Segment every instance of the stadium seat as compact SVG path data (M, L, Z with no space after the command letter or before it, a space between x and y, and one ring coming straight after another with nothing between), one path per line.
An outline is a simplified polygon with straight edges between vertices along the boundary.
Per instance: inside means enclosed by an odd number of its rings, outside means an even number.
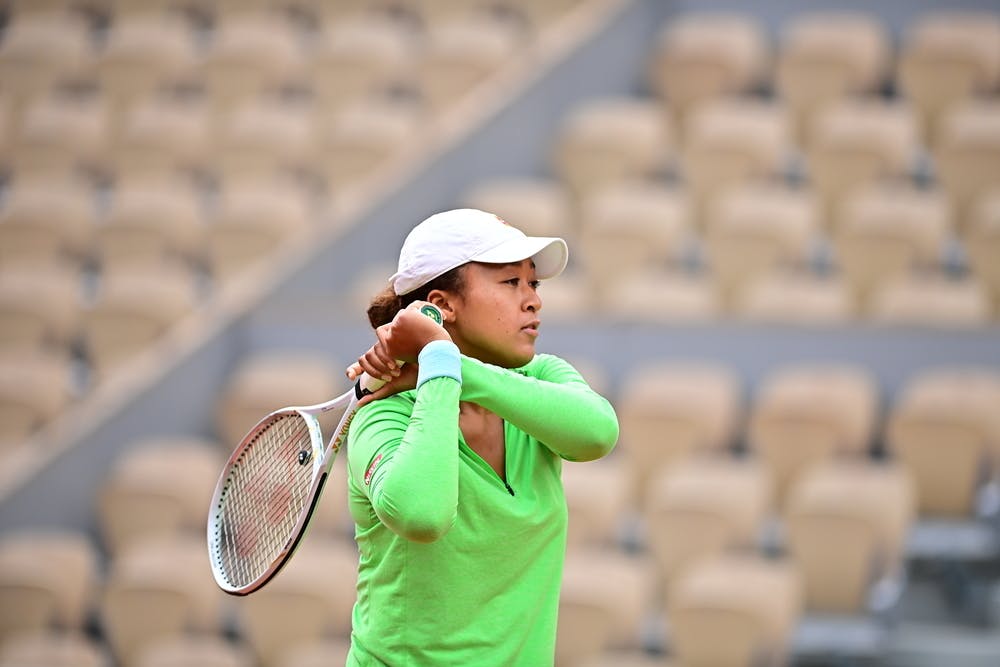
M662 361L645 364L633 374L616 403L621 428L620 451L632 471L634 502L640 502L646 495L650 480L657 474L698 453L715 452L731 447L741 409L741 388L735 374L727 367L708 363Z
M977 493L982 483L995 476L1000 455L996 446L1000 430L996 407L1000 398L1000 377L990 370L964 367L934 367L911 375L889 411L885 434L889 451L914 478L919 515L969 518L975 513Z
M859 307L864 309L874 288L889 279L917 270L934 269L942 265L946 240L951 236L950 213L946 196L939 190L917 189L911 186L893 183L863 185L846 196L841 204L832 233L835 263L842 272Z
M15 171L23 174L48 175L73 175L79 172L101 174L108 169L107 158L111 129L106 103L99 96L92 94L73 94L56 89L34 101L25 110L21 123L11 139L10 163Z
M1000 182L1000 96L986 100L971 100L956 106L942 116L934 151L934 158L938 176L951 201L958 229L967 228L967 220L978 199Z
M56 418L71 402L75 396L72 364L67 352L9 350L0 355L0 444L9 445L25 439Z
M581 548L567 552L560 595L556 647L555 665L569 667L585 664L609 647L637 648L641 646L642 624L650 605L650 590L647 583L651 565L641 556L630 555L611 549Z
M676 123L681 125L689 113L700 105L715 98L752 92L764 81L769 55L769 44L762 25L749 14L692 11L678 16L662 27L650 57L650 86L665 102Z
M802 589L798 573L790 562L779 560L768 560L758 556L725 554L698 564L676 583L668 602L667 617L671 653L684 667L744 667L748 665L786 665L790 657L792 633L801 613Z
M818 328L843 325L852 321L855 316L850 290L843 280L806 271L778 271L763 275L748 287L734 306L734 314L747 321L788 326Z
M990 294L992 301L992 310L994 317L1000 316L1000 187L983 194L972 211L962 237L969 266L972 272Z
M493 179L478 183L461 196L462 205L494 213L516 228L529 235L547 237L556 236L566 238L570 244L577 233L577 226L571 213L571 204L567 192L559 183L547 179L512 178L508 179Z
M819 217L815 201L807 191L769 183L746 183L732 186L718 195L705 211L703 240L707 264L721 301L730 307L741 298L741 294L763 275L774 270L807 267L820 230Z
M70 530L46 530L37 528L6 532L0 540L0 608L0 643L6 648L7 642L15 637L54 633L82 633L95 607L99 572L98 551L84 533Z
M203 264L206 232L205 212L196 190L189 182L174 178L141 178L119 181L111 194L108 210L96 233L96 254L101 267L112 271L132 265L171 265L192 269Z
M571 268L565 271L556 279L548 281L543 281L539 288L539 293L542 300L543 313L541 319L546 322L569 322L585 320L595 314L597 306L594 295L586 278L581 271Z
M792 363L771 370L764 378L753 398L747 432L749 448L768 468L774 483L776 508L783 507L793 482L810 467L833 458L865 458L871 445L878 405L878 391L873 377L865 368L851 364L821 363Z
M622 540L624 524L631 504L631 470L617 457L605 460L582 463L564 462L562 468L562 478L569 515L568 549L592 547L614 547Z
M590 287L598 298L618 296L623 292L614 286L615 282L629 275L667 267L671 264L679 264L685 244L689 241L693 226L690 201L684 192L659 183L636 181L625 181L608 185L581 199L578 216L579 261L589 280Z
M83 264L91 254L97 215L94 195L85 183L78 179L52 176L34 177L16 172L5 194L5 200L0 206L0 263L8 267L18 264L40 267L62 265Z
M352 611L356 595L357 552L353 544L343 539L319 539L318 535L308 537L301 545L294 557L268 585L247 598L236 610L238 630L263 667L276 667L290 649L329 637L345 638L349 636Z
M890 581L898 591L903 584L904 550L908 531L915 512L915 502L911 479L904 468L862 460L833 462L817 466L802 474L791 490L784 513L788 553L802 576L806 610L818 613L857 615L889 611L876 608L891 601L873 599L880 582Z
M700 225L707 202L725 189L752 180L782 179L791 154L791 129L787 113L773 102L742 98L714 99L702 105L688 116L683 131L681 176L696 200Z
M137 659L134 667L253 667L254 663L248 650L244 647L222 636L214 635L181 635L158 641L151 642L149 646L143 650Z
M209 440L176 437L172 438L151 438L133 442L105 478L97 494L95 510L104 548L112 555L119 554L146 539L184 534L201 537L205 528L205 522L213 491L224 461L219 444Z
M337 394L337 378L342 377L342 369L336 367L325 357L317 353L291 352L278 351L246 357L240 360L223 388L215 410L215 428L218 439L223 444L228 455L242 439L245 433L264 416L270 412L289 405L311 405L330 399Z
M132 266L104 272L95 302L83 312L82 334L85 351L96 381L100 382L158 340L178 322L195 308L198 298L195 279L189 272L177 269L171 271L165 267Z
M371 14L325 24L315 49L310 55L306 65L312 90L319 108L324 115L332 114L353 101L384 97L400 92L412 85L412 70L418 43L418 36L398 22Z
M302 234L310 225L312 220L306 196L290 182L250 177L246 179L231 179L222 183L216 207L209 217L207 244L208 268L213 277L222 284L234 279L249 268L276 255L288 240Z
M80 276L75 271L53 267L36 267L14 265L6 269L0 269L0 350L41 351L47 349L68 350L78 335L82 305Z
M118 664L130 667L137 665L145 650L164 640L187 635L220 635L227 600L225 593L218 589L206 564L205 536L185 536L144 541L114 558L110 563L100 602L100 628Z
M994 12L950 9L929 11L914 18L905 28L899 53L896 77L901 92L915 106L920 116L923 141L932 146L937 144L939 123L943 114L957 104L972 97L996 92L1000 83L1000 57L995 46L1000 39L1000 20Z
M312 110L309 104L285 101L275 96L264 95L233 104L225 123L218 128L213 161L216 171L224 181L254 178L304 177L312 169L314 136Z
M870 98L842 100L818 114L808 132L805 146L806 166L809 179L823 203L827 223L836 218L838 202L854 188L882 179L904 179L910 177L917 157L919 142L916 123L912 110L898 101Z
M190 174L203 175L211 170L210 157L214 156L216 136L212 130L208 105L195 100L161 94L150 96L136 102L123 116L115 144L109 154L110 170L119 177L134 178L147 174L158 177Z
M659 325L697 325L717 321L723 315L723 306L711 281L701 273L670 269L652 269L644 271L627 273L621 277L608 279L601 287L591 311L605 321L626 324L645 323Z
M832 12L814 11L790 20L782 26L774 73L776 91L788 106L795 122L797 139L801 142L803 133L815 113L831 103L844 97L879 92L887 76L892 47L887 29L875 15L863 12L837 11Z
M536 32L540 32L550 29L559 30L559 22L578 7L587 5L586 0L501 0L491 3L522 18Z
M956 278L937 272L917 272L891 278L878 286L872 295L869 320L882 326L975 330L988 324L991 320L991 309L989 295L985 287L974 277Z
M624 181L650 179L667 167L672 136L662 114L655 101L640 97L593 98L576 106L562 122L552 145L551 162L555 174L569 189L577 200L586 195L594 194L603 187Z
M415 66L418 94L425 105L433 112L446 112L459 105L466 96L500 70L516 54L521 43L521 35L510 25L486 17L462 18L429 26Z
M291 647L276 659L274 667L325 667L332 664L346 664L350 646L350 638L323 638L318 640L307 642Z
M669 600L674 585L696 564L726 551L756 551L758 534L770 509L771 484L767 470L758 462L727 456L694 457L680 462L652 478L643 505L644 532L646 544L658 567L659 588Z
M81 633L53 632L46 632L15 637L4 642L0 650L0 667L112 667L111 657L103 644Z

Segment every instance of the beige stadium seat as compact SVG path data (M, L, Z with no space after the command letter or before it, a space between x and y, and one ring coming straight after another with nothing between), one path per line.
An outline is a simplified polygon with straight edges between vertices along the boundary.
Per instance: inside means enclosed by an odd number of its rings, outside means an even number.
M881 179L904 179L910 175L918 149L917 127L912 110L900 102L858 98L842 100L819 113L808 130L805 142L806 167L809 179L823 202L828 221L836 216L838 200L855 188Z
M496 7L513 12L517 15L524 18L536 33L547 30L559 30L560 22L577 8L589 4L584 0L501 0L491 3Z
M752 285L748 287L734 307L734 314L746 321L812 328L843 325L853 320L855 316L850 290L842 279L800 271L777 271L762 276Z
M706 209L704 220L705 233L703 241L708 268L723 303L731 307L740 298L742 293L763 275L779 269L800 268L808 264L811 253L819 235L820 223L816 202L809 192L771 183L746 183L734 186L721 193Z
M106 378L142 351L149 348L196 307L198 298L194 276L187 271L169 268L130 266L102 274L101 284L94 303L84 310L82 328L85 351L98 381Z
M100 266L113 271L117 268L138 265L172 265L192 267L204 262L206 229L205 214L197 192L190 183L174 178L141 178L118 182L110 196L110 204L103 223L97 228L96 253Z
M667 606L667 618L672 656L686 667L745 667L749 665L780 665L789 663L792 635L801 613L802 590L799 576L792 563L749 555L721 555L693 567L675 586Z
M290 183L251 178L246 180L235 180L223 183L216 209L210 216L207 232L207 245L208 267L213 276L221 282L233 279L253 265L276 255L289 240L304 233L309 227L312 220L306 196Z
M203 76L216 120L223 124L234 105L264 93L277 90L284 86L302 82L306 75L304 51L290 23L278 14L248 11L242 12L223 13L213 29L212 38L203 57Z
M896 75L901 93L912 102L920 114L923 140L932 146L936 144L938 125L943 114L958 103L979 95L995 93L1000 85L1000 51L996 46L1000 39L1000 20L995 12L987 12L938 10L924 13L916 18L907 26L902 39Z
M588 274L592 288L598 293L608 291L610 282L627 275L667 266L671 262L679 259L684 245L689 239L693 227L691 205L685 192L659 183L629 180L611 184L580 200L578 229L581 267Z
M843 198L832 232L835 261L851 289L858 306L864 309L874 288L888 279L920 269L937 268L941 263L946 243L950 235L950 212L945 194L939 190L920 189L897 183L878 183L860 187Z
M992 301L992 309L994 317L1000 315L1000 186L981 196L970 216L968 223L961 237L969 266L974 274L989 293Z
M216 635L197 635L189 636L181 635L153 643L142 651L134 667L253 667L254 663L248 649L225 637Z
M887 75L892 46L887 29L875 15L863 12L839 11L813 11L791 20L782 27L774 73L776 91L788 106L794 118L799 135L815 113L832 102L845 97L878 92Z
M601 188L625 181L650 179L668 166L668 156L671 145L671 134L656 101L636 96L628 97L598 98L583 102L571 111L558 130L553 145L551 159L554 173L578 199L595 193Z
M888 466L866 461L832 463L814 468L802 476L792 489L784 514L788 552L802 576L806 607L810 612L864 615L871 611L873 589L883 580L899 580L903 573L905 544L915 507L912 481L906 471L896 466Z
M725 98L707 102L689 115L684 126L682 176L697 201L700 214L709 199L725 189L748 181L780 178L785 170L791 147L791 128L787 114L782 108L770 102L753 99Z
M417 35L398 22L372 14L325 24L316 45L306 65L314 95L323 114L332 114L353 101L387 96L413 85L412 74L418 42Z
M562 667L573 667L597 656L604 650L611 647L637 648L641 644L642 624L651 604L648 582L652 570L648 561L641 556L635 556L611 549L581 549L567 551L560 596L555 659L555 665Z
M105 102L96 95L65 93L57 90L40 97L26 107L19 127L11 139L10 163L15 171L26 174L53 175L71 175L79 171L99 173L107 169L107 152L110 145L110 124Z
M249 429L268 413L286 406L316 404L330 399L339 394L343 369L335 367L326 357L317 353L275 351L246 357L240 360L227 381L216 406L215 423L218 438L228 453L234 449Z
M111 656L103 645L81 633L48 632L15 637L4 642L0 651L0 667L112 667Z
M288 650L327 637L347 638L350 633L352 611L356 596L357 553L353 543L343 539L324 539L311 535L304 540L295 555L269 584L244 600L236 609L238 630L263 667L276 667Z
M645 497L650 481L655 475L698 453L721 451L731 446L741 409L741 387L738 379L731 370L723 366L706 363L664 361L649 363L634 371L616 403L621 429L620 452L632 470L634 501L638 502Z
M96 602L99 570L98 552L87 536L75 531L39 529L8 530L0 540L0 641L5 647L7 641L15 636L54 632L78 633L83 631Z
M222 179L271 178L304 175L311 166L314 136L311 109L305 104L284 101L277 97L261 96L237 104L231 109L225 122L217 128L215 154L211 160Z
M16 265L6 269L0 268L0 350L40 351L46 349L69 349L79 332L80 313L82 308L81 291L81 279L77 272L63 268Z
M416 57L415 72L419 96L432 111L448 112L520 54L521 37L514 27L488 18L472 18L443 22L429 26L423 45Z
M865 458L871 445L878 404L878 390L873 377L865 368L847 363L816 363L789 364L773 370L766 376L753 398L747 432L748 444L751 450L768 468L774 483L776 507L782 507L794 481L810 467L834 458Z
M110 562L100 601L100 628L118 664L128 667L137 667L143 652L158 642L185 635L219 635L228 598L215 584L206 560L204 535L145 541L117 556Z
M869 319L876 324L897 327L916 327L942 329L976 329L989 324L992 320L990 298L987 290L975 277L955 278L935 272L925 273L917 272L896 277L881 284L872 294Z
M942 117L934 154L935 163L939 180L950 197L959 230L967 227L967 220L978 199L1000 183L1000 96L986 100L973 100L956 106Z
M531 236L564 237L570 243L577 233L577 225L572 214L569 196L561 184L548 179L514 178L499 178L480 182L469 189L461 197L462 205L494 213L513 226Z
M696 564L721 553L735 551L754 552L763 521L770 511L770 480L767 470L759 462L737 459L731 456L705 456L686 460L653 477L643 502L644 535L646 543L658 567L658 586L669 601L674 585Z
M412 145L425 118L420 109L409 103L386 100L372 100L350 104L330 118L317 123L315 171L324 177L329 190L335 198L339 191L376 178L389 172L395 160L405 153L408 145Z
M291 647L275 660L274 667L325 667L332 665L346 664L348 654L350 650L350 639L330 637L304 643Z
M0 355L0 443L16 442L28 437L59 416L75 397L72 362L65 352L9 350Z
M165 12L117 15L110 25L106 42L100 52L97 66L101 88L112 109L115 119L120 119L123 111L138 100L191 79L197 64L196 39L190 27L180 16Z
M184 534L201 537L205 529L205 522L213 491L225 461L219 443L198 438L175 437L171 438L153 438L136 441L107 474L96 495L96 509L97 521L105 549L112 554L120 554L144 540Z
M717 321L723 315L723 306L711 281L704 274L671 269L655 269L632 273L606 282L596 294L596 302L592 308L593 315L605 320L624 324L641 323L651 323L663 325L698 325Z
M13 265L46 266L84 263L91 251L96 219L95 197L90 189L80 180L54 176L32 177L16 172L0 207L0 263L8 267Z
M583 321L600 313L596 309L595 296L587 280L580 270L568 269L555 279L541 282L538 292L541 298L543 311L541 318L544 322L566 322Z
M568 548L573 549L592 547L614 547L620 542L625 521L631 506L631 471L617 456L605 460L582 463L564 462L562 466L562 479L569 513Z
M58 83L76 78L85 73L92 63L94 52L84 22L70 12L57 10L16 12L4 31L4 37L0 46L0 87L20 104L42 97ZM38 5L37 1L20 5ZM19 117L21 109L15 115Z
M212 129L208 106L204 103L163 95L154 95L136 102L122 118L116 141L109 156L112 171L121 177L132 178L147 174L158 176L190 172L204 172L210 169L210 158L215 156L216 136Z
M686 116L699 105L714 98L750 92L761 84L768 66L769 48L763 27L749 14L717 12L691 12L679 16L662 27L650 57L650 85L664 101L677 122L683 122Z
M973 515L978 487L1000 470L1000 447L1000 421L996 407L1000 398L1000 375L993 371L976 368L938 368L927 369L909 378L890 410L886 428L886 439L890 453L909 471L915 482L918 511L921 515L967 517Z

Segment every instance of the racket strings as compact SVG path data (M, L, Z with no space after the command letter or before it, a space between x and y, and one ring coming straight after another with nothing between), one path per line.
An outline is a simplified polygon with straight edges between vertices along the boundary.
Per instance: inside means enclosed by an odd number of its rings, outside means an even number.
M300 463L299 455L303 450L313 455L314 449L309 425L300 414L277 415L274 420L260 428L231 468L216 511L218 518L215 540L217 565L234 587L246 586L265 574L280 553L284 550L309 499L313 481L313 467L311 459L305 464Z

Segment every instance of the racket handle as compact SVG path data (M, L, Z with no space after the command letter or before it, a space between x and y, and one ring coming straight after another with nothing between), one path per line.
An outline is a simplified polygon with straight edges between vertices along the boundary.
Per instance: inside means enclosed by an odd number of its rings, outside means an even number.
M355 394L359 400L364 397L376 391L386 384L386 381L373 377L366 373L362 373L355 386ZM443 315L437 307L428 303L420 307L420 312L434 320L440 326L443 322ZM402 366L403 362L397 360L397 364Z

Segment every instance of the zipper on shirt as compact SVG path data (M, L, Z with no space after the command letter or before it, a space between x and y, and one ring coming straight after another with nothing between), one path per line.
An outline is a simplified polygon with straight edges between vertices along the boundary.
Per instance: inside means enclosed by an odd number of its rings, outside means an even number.
M516 495L513 489L506 480L502 480L508 492L512 497Z

